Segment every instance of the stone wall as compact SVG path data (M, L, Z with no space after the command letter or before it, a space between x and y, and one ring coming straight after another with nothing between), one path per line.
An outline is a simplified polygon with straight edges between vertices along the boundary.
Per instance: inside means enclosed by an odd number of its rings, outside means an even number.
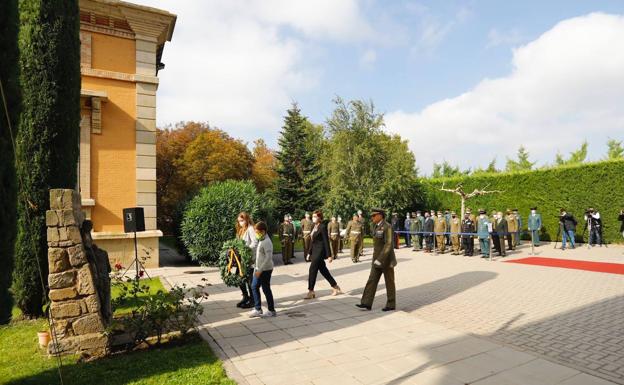
M106 354L108 346L108 339L103 333L111 318L110 301L110 268L107 253L93 244L90 234L92 226L90 222L85 220L81 208L81 197L76 191L68 189L52 189L50 193L50 209L46 213L49 273L48 277L50 305L50 315L53 321L52 342L48 348L50 354L85 354L89 356L100 356Z

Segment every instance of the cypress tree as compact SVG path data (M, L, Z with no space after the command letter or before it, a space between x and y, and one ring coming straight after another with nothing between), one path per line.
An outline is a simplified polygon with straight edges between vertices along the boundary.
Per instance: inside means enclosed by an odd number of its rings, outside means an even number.
M0 254L0 324L4 324L10 321L13 302L9 290L11 283L11 278L16 228L16 190L14 152L11 133L16 134L19 102L18 55L17 41L19 20L18 19L18 0L2 0L0 5L0 80L4 97L3 101L0 95Z
M42 307L46 296L46 290L42 285L41 278L46 286L48 269L45 212L49 205L49 188L75 188L77 181L77 162L79 153L80 83L79 5L77 0L19 0L20 22L19 40L20 58L20 83L22 90L22 107L16 151L17 155L16 168L18 182L18 231L16 244L13 292L17 304L25 316L32 317L43 315Z
M319 149L307 148L308 139L306 127L309 123L306 117L302 115L300 110L295 102L287 112L278 143L280 148L276 155L278 161L275 194L276 207L280 216L289 213L299 217L303 211L318 209L321 202L320 192L318 187L320 174L317 168L317 158Z

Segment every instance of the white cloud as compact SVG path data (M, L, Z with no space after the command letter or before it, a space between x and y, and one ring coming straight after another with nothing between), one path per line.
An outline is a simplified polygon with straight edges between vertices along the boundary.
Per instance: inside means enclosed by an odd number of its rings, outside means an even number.
M440 17L429 10L426 6L417 3L413 3L406 6L407 11L417 16L419 20L419 37L412 49L413 53L428 53L441 44L450 33L459 26L467 21L471 17L473 13L469 8L463 7L456 9L454 14L449 17L444 17L442 22Z
M624 98L624 16L595 13L562 21L535 40L513 51L512 71L508 76L495 79L484 79L472 89L458 96L434 103L415 113L396 111L386 115L387 129L408 139L421 171L430 172L432 163L445 159L464 167L485 166L495 155L500 160L513 156L521 143L531 152L531 157L542 162L552 161L557 150L566 153L576 148L586 138L590 143L590 152L603 148L608 136L620 136L624 128L624 110L621 105ZM592 159L599 159L604 154L595 154Z
M172 123L181 120L193 120L208 121L213 125L224 129L234 136L250 140L260 136L271 138L277 134L285 110L298 94L314 88L317 84L321 75L320 70L310 67L304 59L312 42L327 39L340 42L354 42L368 40L374 35L373 30L362 15L358 0L322 0L311 2L280 0L213 0L191 1L135 0L142 4L163 9L178 15L172 42L166 45L163 57L166 67L159 75L160 81L158 100L158 124Z
M493 27L488 33L488 40L486 48L496 47L502 45L515 45L520 43L526 40L522 34L517 28L513 28L507 31L500 31Z

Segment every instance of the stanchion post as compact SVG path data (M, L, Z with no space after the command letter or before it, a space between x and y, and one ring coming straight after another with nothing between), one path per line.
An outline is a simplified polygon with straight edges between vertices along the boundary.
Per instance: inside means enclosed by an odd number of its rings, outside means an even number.
M493 244L492 239L492 235L490 232L488 237L489 253L489 261L492 261L492 250Z

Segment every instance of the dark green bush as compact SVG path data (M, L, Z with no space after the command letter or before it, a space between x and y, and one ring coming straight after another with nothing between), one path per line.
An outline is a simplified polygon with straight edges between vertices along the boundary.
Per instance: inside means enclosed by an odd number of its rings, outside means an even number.
M246 211L255 219L259 209L261 198L252 182L248 181L235 181L229 180L224 182L218 182L204 188L187 204L181 226L182 232L181 237L189 253L193 259L205 264L214 266L218 264L219 257L223 243L235 237L235 223L237 215L242 211Z
M476 197L467 201L467 206L475 210L479 208L502 210L517 208L522 216L525 230L530 207L537 206L544 222L543 237L547 240L555 240L558 228L558 216L560 208L564 208L575 216L579 222L577 229L577 239L583 234L584 223L583 216L586 208L593 207L600 211L604 226L603 233L606 242L622 242L622 236L619 232L620 224L616 218L624 205L624 160L599 162L532 171L424 180L426 208L442 209L447 208L458 211L460 207L460 199L457 195L439 190L444 181L447 188L455 188L459 183L463 183L464 191L468 192L487 186L487 190L503 190L503 193Z

